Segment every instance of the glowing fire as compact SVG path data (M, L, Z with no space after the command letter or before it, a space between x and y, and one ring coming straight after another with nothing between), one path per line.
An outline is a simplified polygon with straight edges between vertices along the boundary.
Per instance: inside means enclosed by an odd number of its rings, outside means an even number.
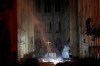
M42 58L42 61L45 62L53 62L55 64L64 62L64 60L60 57L50 58L52 57L48 57L46 58Z

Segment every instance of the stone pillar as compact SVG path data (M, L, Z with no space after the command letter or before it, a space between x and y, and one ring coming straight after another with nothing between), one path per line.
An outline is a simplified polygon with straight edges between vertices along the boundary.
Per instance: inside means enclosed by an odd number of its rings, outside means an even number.
M33 7L34 6L30 6L34 3L27 0L17 0L17 12L18 26L18 59L19 61L21 57L22 58L27 54L29 54L33 52L34 50L34 29L32 16L33 12L32 13Z
M78 35L78 30L77 25L78 27L77 22L78 24L77 19L77 1L75 0L70 0L69 4L70 6L70 41L71 47L72 57L77 57L78 55L78 51L79 53L78 48L78 38L76 37L78 37L77 33Z

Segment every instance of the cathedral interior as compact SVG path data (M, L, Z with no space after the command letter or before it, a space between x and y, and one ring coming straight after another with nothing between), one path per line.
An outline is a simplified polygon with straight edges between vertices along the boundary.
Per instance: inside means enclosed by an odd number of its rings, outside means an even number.
M6 65L7 66L34 66L35 62L37 63L35 60L37 59L38 61L38 66L84 66L82 65L96 66L100 65L100 21L100 0L0 0L0 47L0 66ZM27 60L29 60L28 62L24 64Z

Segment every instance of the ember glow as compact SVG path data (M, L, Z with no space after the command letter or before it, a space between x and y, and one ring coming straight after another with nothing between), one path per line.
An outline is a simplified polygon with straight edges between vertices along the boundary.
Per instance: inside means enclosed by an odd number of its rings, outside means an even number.
M41 58L41 61L44 62L52 62L53 64L62 63L65 61L60 57L50 58L52 57L48 57L46 58Z

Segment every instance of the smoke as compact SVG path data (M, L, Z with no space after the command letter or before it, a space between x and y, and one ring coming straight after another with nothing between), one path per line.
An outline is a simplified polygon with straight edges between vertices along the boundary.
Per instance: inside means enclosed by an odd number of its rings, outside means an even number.
M51 46L50 44L48 48L48 44L46 42L50 41L48 38L47 34L45 32L44 25L45 24L41 23L42 22L38 20L36 16L32 15L33 20L32 18L33 24L35 28L39 33L39 37L44 47L45 46L46 47L48 52L51 52Z
M24 3L25 5L28 9L27 8L28 12L27 10L28 14L32 17L30 18L34 27L39 33L39 37L41 41L42 45L42 46L46 47L47 51L49 52L53 52L51 44L50 43L48 47L48 45L49 44L45 43L49 41L50 42L49 38L48 40L48 36L45 32L45 28L44 30L45 27L42 21L43 20L38 19L41 17L37 17L37 15L35 14L37 14L35 6L35 3L33 1L35 0L24 0ZM23 9L23 8L22 7L22 9Z

